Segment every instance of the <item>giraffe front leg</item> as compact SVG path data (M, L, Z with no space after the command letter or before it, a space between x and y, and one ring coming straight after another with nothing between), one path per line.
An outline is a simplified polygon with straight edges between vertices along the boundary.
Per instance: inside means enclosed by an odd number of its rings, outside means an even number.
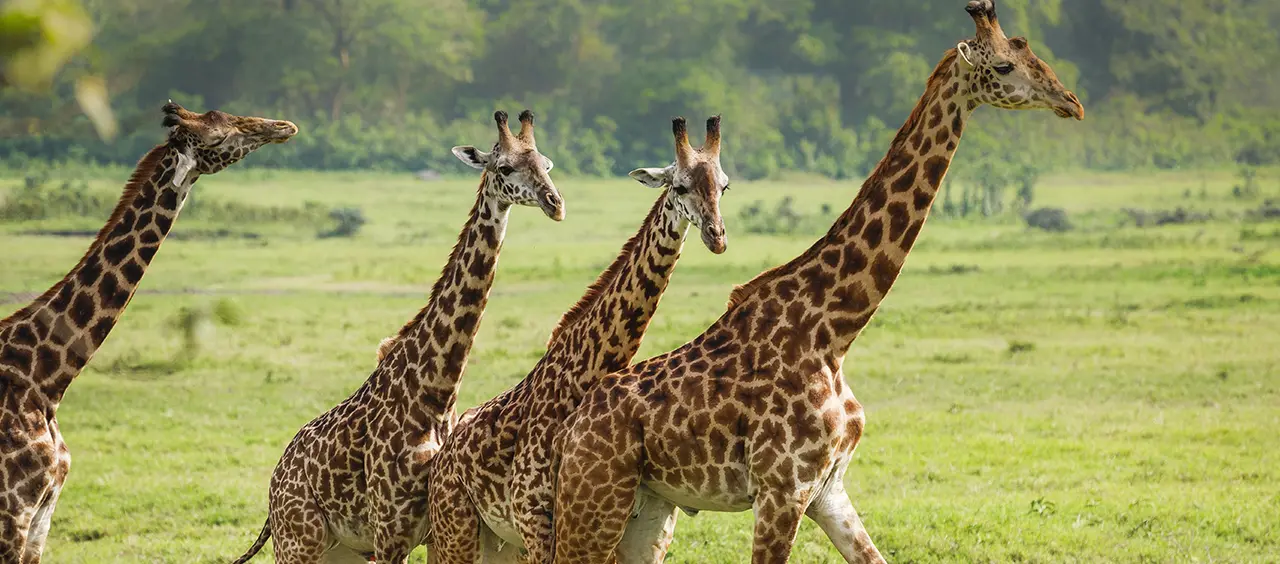
M22 557L23 564L40 564L43 551L50 528L52 516L62 487L56 485L50 489L47 496L35 512L28 527L28 533Z
M608 439L593 435L586 439L567 441L560 462L556 487L554 562L558 564L599 564L608 562L622 539L628 526L641 478L637 470L639 466L639 441L621 436L622 432L614 430Z
M0 506L0 550L0 564L23 564L23 558L26 548L31 523L34 512L21 510L11 497L4 506ZM19 511L13 511L10 507L18 507ZM37 553L35 562L40 561Z
M380 564L402 564L407 562L409 555L424 539L428 532L427 524L429 517L429 510L426 490L409 494L402 492L400 497L392 499L379 499L379 508L376 512L378 525L374 531L374 561ZM404 483L402 479L396 483Z
M470 564L478 561L480 553L479 544L481 522L476 509L466 494L466 486L452 466L438 456L436 466L431 475L428 488L430 532L428 546L428 561L433 564Z
M811 504L806 514L818 524L848 563L880 564L886 561L876 548L846 493L842 481L836 481L834 485Z
M552 560L552 546L554 538L553 510L554 506L554 477L550 472L550 441L532 440L520 450L513 462L511 474L512 516L526 551L523 560L526 564L549 564Z
M390 513L382 513L382 525L375 534L375 540L374 561L380 564L403 564L407 562L409 554L416 545L404 535L405 521L412 517L401 515L394 515Z
M752 560L752 564L782 564L788 562L807 503L810 493L786 488L762 489L756 495L753 505L753 511L755 519Z
M324 517L318 504L311 498L303 485L298 482L272 483L272 498L269 510L269 517L276 564L312 564L323 561L329 544L328 533Z

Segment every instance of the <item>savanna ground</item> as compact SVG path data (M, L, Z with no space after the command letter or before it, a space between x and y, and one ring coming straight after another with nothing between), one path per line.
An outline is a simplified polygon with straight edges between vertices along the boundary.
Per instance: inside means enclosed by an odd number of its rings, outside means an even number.
M1259 199L1232 197L1233 171L1060 174L1041 183L1036 203L1068 210L1077 229L1059 234L1030 230L1014 218L979 222L936 218L928 225L896 289L846 359L847 378L869 414L866 434L848 474L848 489L878 546L892 562L988 561L1261 562L1280 559L1280 233L1280 222L1250 221L1244 214L1280 192L1276 171L1263 171ZM281 450L300 426L344 398L373 368L375 346L420 308L473 198L475 178L422 182L408 175L274 172L242 168L201 180L194 199L296 207L309 200L329 206L359 206L370 222L353 238L316 238L314 229L276 222L181 220L160 253L121 324L69 393L58 415L75 461L54 521L46 562L227 562L250 544L265 517L267 480ZM634 230L656 193L627 180L558 179L570 213L557 225L530 208L514 210L495 288L462 389L462 407L477 404L517 381L539 358L549 329ZM805 213L848 205L858 184L799 179L783 182L736 182L724 202L730 250L718 257L691 240L638 358L670 349L693 337L721 313L731 286L799 253L826 227L821 218L796 235L745 234L739 212L757 199L769 210L786 195ZM0 316L59 278L83 254L88 238L31 234L54 229L97 230L103 215L0 223ZM681 515L668 562L744 562L749 555L751 514ZM185 356L177 312L216 304L224 314L193 359ZM1216 214L1210 222L1139 228L1125 223L1121 206L1166 210L1180 206ZM794 562L834 562L839 558L817 527L806 521L793 554ZM110 169L88 172L90 191L114 195L128 171ZM0 180L0 193L17 190L23 178L14 172Z

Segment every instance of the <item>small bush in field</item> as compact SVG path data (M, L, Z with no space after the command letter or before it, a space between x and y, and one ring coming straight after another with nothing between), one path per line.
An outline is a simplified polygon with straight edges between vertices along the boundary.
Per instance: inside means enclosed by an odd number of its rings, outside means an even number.
M796 211L794 207L794 201L790 196L786 196L772 209L767 209L763 201L758 200L750 204L740 212L740 228L749 233L766 234L790 234L818 232L828 226L832 218L831 205L823 204L818 213L807 214Z
M1064 232L1069 231L1073 228L1064 209L1047 207L1035 209L1029 212L1024 216L1024 220L1029 227L1052 232Z
M353 237L367 221L364 217L361 209L352 207L332 209L329 213L329 218L337 222L333 228L321 232L318 236L321 238L342 237Z

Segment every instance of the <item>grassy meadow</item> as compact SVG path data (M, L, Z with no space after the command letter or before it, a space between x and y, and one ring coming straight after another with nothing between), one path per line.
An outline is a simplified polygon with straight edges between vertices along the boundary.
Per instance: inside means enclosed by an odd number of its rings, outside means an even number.
M877 545L891 562L1275 562L1280 554L1280 221L1252 221L1245 213L1280 193L1280 172L1265 169L1257 179L1263 195L1247 200L1232 196L1233 170L1128 174L1076 173L1051 176L1040 185L1035 205L1064 207L1076 228L1063 234L1030 230L1014 217L982 221L936 218L926 227L899 283L845 362L849 383L868 411L867 431L848 473L848 489ZM150 562L227 562L249 547L265 516L267 483L279 453L300 426L347 396L373 368L375 347L421 307L474 197L475 177L423 182L407 174L283 172L235 169L200 180L192 206L214 201L296 209L309 200L327 207L358 206L369 223L353 238L317 238L313 227L272 220L181 219L118 327L67 396L58 415L75 462L53 522L46 563ZM537 361L550 328L633 232L657 193L629 180L557 179L569 216L557 225L531 208L514 209L492 299L462 387L462 407L477 404L517 381ZM723 202L729 250L717 257L691 239L638 358L669 350L699 333L721 313L731 286L797 254L825 230L828 216L808 219L800 234L744 233L740 212L759 199L767 210L788 195L802 214L836 213L851 201L858 183L800 179L735 183ZM0 223L0 317L54 282L82 255L89 238L47 234L52 230L97 230L106 213ZM682 514L668 563L748 562L752 515L703 513L692 518ZM177 312L217 305L230 322L212 325L196 355L185 354ZM1214 215L1207 222L1135 227L1120 208L1169 210L1180 206ZM803 524L793 562L837 562L840 558L814 523ZM82 171L91 192L115 195L127 170ZM0 198L23 185L21 174L0 175Z

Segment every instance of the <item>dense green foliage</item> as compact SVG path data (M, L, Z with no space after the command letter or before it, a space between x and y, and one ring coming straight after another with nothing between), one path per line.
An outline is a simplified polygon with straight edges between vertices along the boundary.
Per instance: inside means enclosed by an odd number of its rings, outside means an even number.
M1238 197L1235 171L1048 174L1038 187L1037 205L1065 210L1074 228L1066 232L1030 231L1007 214L980 222L938 215L926 225L898 284L844 361L846 380L867 411L867 430L847 473L846 486L877 544L892 563L1274 562L1280 549L1280 374L1276 352L1280 347L1280 209L1280 170L1268 167L1254 176L1255 198ZM421 308L474 198L474 177L423 183L407 174L262 170L237 167L199 181L192 205L222 202L288 210L310 200L328 210L359 206L368 221L353 238L316 238L314 229L288 231L254 219L181 217L118 326L69 392L57 416L74 461L53 522L45 564L164 563L226 564L248 546L263 524L271 469L299 427L347 397L374 369L375 347ZM513 210L490 302L460 390L460 408L471 407L514 385L542 356L549 331L635 230L658 193L626 179L561 178L569 216L557 224L531 208ZM721 315L731 288L803 251L852 200L858 181L737 181L722 201L730 247L718 256L689 241L637 359L665 352L696 336ZM76 218L0 222L0 317L53 284L82 255L89 239L30 235L65 228L96 230L107 213L103 210ZM668 564L736 564L750 560L750 511L680 516ZM843 562L814 522L804 521L792 563L822 564ZM129 172L119 167L86 174L51 171L49 185L83 179L89 193L115 195ZM258 239L191 237L202 229L254 230ZM0 198L24 187L23 176L0 171ZM1120 209L1144 210L1153 220L1140 226ZM1168 215L1200 220L1186 225L1154 218ZM410 562L426 563L424 548Z
M319 169L460 170L447 151L454 144L484 144L492 137L489 114L496 108L532 107L541 117L540 147L568 174L611 175L670 158L665 122L672 115L725 115L727 168L738 177L762 177L793 169L837 177L861 177L880 156L887 140L919 95L925 77L943 51L973 32L960 1L766 0L537 0L522 2L506 0L84 0L98 30L91 52L71 66L105 74L125 136L111 143L100 142L72 104L73 89L67 77L53 96L0 89L0 156L63 157L76 147L89 160L129 163L157 138L158 106L170 97L189 107L289 118L304 131L293 143L253 158L260 165ZM1086 102L1087 120L1078 124L1051 124L1052 115L985 116L965 151L1000 164L1017 159L1032 178L1056 166L1120 169L1280 162L1280 65L1280 3L1267 0L1004 0L1000 17L1009 34L1029 35L1034 48ZM991 167L973 158L958 178L984 178Z

